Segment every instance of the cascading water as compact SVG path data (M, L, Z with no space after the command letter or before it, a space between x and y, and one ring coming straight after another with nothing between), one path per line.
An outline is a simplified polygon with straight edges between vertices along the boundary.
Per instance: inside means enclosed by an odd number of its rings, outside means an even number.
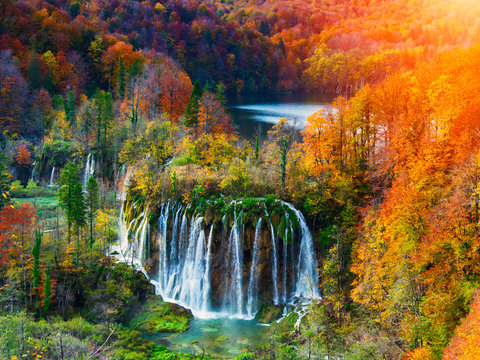
M197 318L229 317L234 318L251 319L255 317L262 299L269 295L275 304L292 304L298 299L319 298L317 261L314 251L312 237L302 214L290 204L277 200L282 210L282 227L273 221L273 217L264 205L263 214L254 221L255 233L245 232L245 214L238 202L233 203L233 216L224 217L223 221L209 224L203 216L180 204L169 202L163 204L161 208L156 235L158 243L158 271L151 271L150 275L158 293L167 301L176 303L190 309ZM147 256L148 230L148 210L142 208L136 209L133 204L133 210L122 210L120 217L120 240L117 252L121 254L120 258L145 272L143 265ZM133 212L137 214L132 220L126 221ZM223 227L221 237L214 234L220 235L219 227Z
M255 237L253 247L252 259L250 268L249 283L247 298L247 314L249 318L253 318L256 314L258 303L257 305L258 282L258 271L257 271L259 259L258 260L259 244L259 240L261 228L263 217L260 217L257 223L255 231Z
M94 175L95 166L95 162L94 158L90 152L87 157L84 169L83 183L83 187L86 188L87 183L90 177Z
M53 186L53 182L55 171L55 166L53 166L52 169L50 178L49 187L52 187Z
M34 181L35 169L36 165L36 161L35 160L32 164L32 170L30 178L33 182Z
M299 254L297 270L298 271L295 295L296 297L315 298L320 298L318 287L318 273L317 269L318 263L313 246L313 240L305 219L302 213L290 204L285 202L285 205L291 209L295 214L300 224L302 239L300 243L300 254Z

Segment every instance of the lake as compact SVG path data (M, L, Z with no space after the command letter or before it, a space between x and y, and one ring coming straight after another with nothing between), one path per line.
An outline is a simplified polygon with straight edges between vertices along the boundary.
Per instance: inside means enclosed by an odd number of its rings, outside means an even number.
M157 344L167 346L170 351L187 353L202 354L203 350L212 355L223 358L231 358L239 355L251 346L268 343L267 327L263 326L254 320L245 320L223 318L205 320L199 319L195 319L190 322L190 329L183 333L177 333L153 335L146 337L156 342Z
M286 118L290 121L294 121L298 122L298 126L303 129L309 116L318 111L326 108L331 105L331 98L322 94L250 94L248 95L240 95L229 98L228 105L235 129L243 137L252 139L258 134L264 135L278 122L279 118Z

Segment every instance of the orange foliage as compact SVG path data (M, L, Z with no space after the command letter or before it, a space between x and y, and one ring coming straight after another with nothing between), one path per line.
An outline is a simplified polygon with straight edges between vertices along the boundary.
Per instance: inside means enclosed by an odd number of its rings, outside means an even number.
M177 120L185 111L185 107L188 102L193 87L190 79L188 75L172 64L169 66L164 66L160 76L159 75L160 97L159 102L164 111L170 115L172 119Z
M34 208L29 203L25 203L16 208L9 204L0 211L0 265L8 266L12 260L18 258L18 253L25 250L26 242L31 235L37 218Z
M451 342L445 350L442 359L445 360L475 360L480 359L480 294L478 290L471 304L471 308L470 312L467 316L457 328L455 331L455 335Z
M31 154L25 144L21 144L18 146L17 153L15 159L18 165L25 168L29 166L31 162Z

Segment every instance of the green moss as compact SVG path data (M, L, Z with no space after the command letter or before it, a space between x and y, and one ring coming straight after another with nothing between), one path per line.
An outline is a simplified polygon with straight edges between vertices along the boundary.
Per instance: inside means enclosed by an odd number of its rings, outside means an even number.
M221 336L215 339L216 342L224 342L228 340L229 338L228 336L224 335L222 336Z
M256 316L257 321L268 324L280 318L282 314L282 310L281 307L273 305L274 304L263 304L260 308Z
M172 332L185 332L189 327L189 322L193 317L190 311L184 309L177 305L168 303L162 301L161 297L157 296L150 296L143 307L137 311L135 315L130 322L130 327L139 330L151 333Z

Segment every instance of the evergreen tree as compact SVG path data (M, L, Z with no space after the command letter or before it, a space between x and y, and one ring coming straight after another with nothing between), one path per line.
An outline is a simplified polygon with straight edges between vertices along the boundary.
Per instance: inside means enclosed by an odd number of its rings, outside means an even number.
M91 176L88 181L87 184L86 200L88 217L90 228L90 243L89 245L92 249L94 240L93 235L93 229L94 217L97 210L99 201L98 200L99 195L97 182L93 176Z
M28 79L30 90L34 90L42 88L44 81L42 74L39 57L36 53L32 52L30 56L26 71Z
M259 154L259 138L260 137L256 136L255 145L255 159L258 160Z
M72 199L73 205L73 226L77 232L77 236L79 237L79 229L86 225L87 213L87 207L84 195L82 184L79 182L75 182L73 189L73 195Z
M262 20L259 26L259 32L266 36L270 36L270 28L268 24L268 23L263 20Z
M60 184L61 186L58 192L59 206L65 210L67 223L67 230L68 238L70 241L72 223L74 223L77 215L75 213L78 202L78 185L81 191L82 186L79 180L80 176L80 170L77 165L72 162L69 162L62 171L60 178ZM83 199L83 194L81 194L81 195Z
M176 185L177 179L176 170L173 170L172 174L171 175L171 179L172 193L175 194L176 190Z
M202 95L202 89L200 84L197 80L194 84L190 97L190 101L188 105L187 103L185 114L185 120L184 122L186 127L194 128L195 136L197 135L197 130L199 118L200 104L200 99Z
M203 93L210 92L212 91L212 87L209 81L207 81L203 89ZM201 95L200 96L201 98Z
M6 170L6 166L4 162L4 157L2 152L0 152L0 210L4 208L4 207L10 200L10 177Z
M52 98L52 106L54 110L59 111L65 106L65 102L63 97L59 94L55 94Z
M122 57L120 57L119 61L118 80L118 94L120 99L124 99L123 98L125 94L126 84L126 72Z
M70 122L70 124L74 125L76 121L75 104L75 96L74 92L70 90L67 94L66 98L64 98L64 107L66 120Z
M39 288L41 279L40 264L39 260L40 254L40 249L41 245L42 237L40 230L36 230L35 244L32 250L32 252L34 263L32 271L33 281L34 293L36 298L40 297L39 296Z
M85 200L83 188L81 182L76 182L73 187L72 206L73 204L73 214L72 223L77 235L76 242L76 258L77 264L79 260L80 240L80 229L87 225L87 206Z
M50 307L51 303L51 287L50 270L50 266L48 266L46 270L45 268L44 274L45 276L44 287L43 308L43 312L45 315L48 311Z
M226 93L226 88L223 82L219 82L216 87L216 94L217 100L221 103L223 107L225 107L227 106Z

